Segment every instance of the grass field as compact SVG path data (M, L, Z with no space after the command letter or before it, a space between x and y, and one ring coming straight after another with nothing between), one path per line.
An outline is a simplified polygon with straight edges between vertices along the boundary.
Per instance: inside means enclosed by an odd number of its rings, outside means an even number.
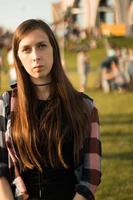
M97 103L97 107L99 108L99 112L101 124L101 137L103 153L102 168L103 176L101 185L97 193L97 200L129 200L133 199L133 181L132 177L133 173L133 120L133 112L132 101L133 93L115 94L103 94L100 92L91 93L92 97L93 96Z
M104 94L102 91L94 89L96 81L98 77L98 71L92 71L89 76L88 89L86 93L95 99L99 112L101 127L101 136L103 157L102 160L102 181L97 192L96 196L96 200L133 200L133 102L133 92L126 92L122 93L112 92L108 94ZM74 86L78 89L78 83L79 83L77 75L74 68L75 63L72 61L73 65L71 71L68 71L68 75L70 79ZM7 88L6 84L8 80L7 76L3 73L2 80L2 85L1 92Z
M113 92L106 94L99 90L94 90L95 85L98 75L99 74L95 72L91 72L89 78L90 81L88 85L88 89L86 93L95 99L97 107L98 107L101 125L101 136L103 157L102 160L102 181L100 186L97 192L96 197L97 200L133 200L133 108L132 104L133 100L133 92L125 92L123 93ZM78 88L78 80L75 73L70 73L69 77L73 83L74 86Z

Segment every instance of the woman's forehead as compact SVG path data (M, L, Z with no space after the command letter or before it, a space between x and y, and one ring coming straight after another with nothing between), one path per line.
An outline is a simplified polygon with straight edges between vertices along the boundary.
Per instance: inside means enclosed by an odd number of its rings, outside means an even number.
M45 42L49 42L49 38L47 34L44 30L40 29L36 29L26 34L24 35L26 36L23 36L19 43L19 47L20 46L31 44L34 44L36 42L43 42L41 41Z

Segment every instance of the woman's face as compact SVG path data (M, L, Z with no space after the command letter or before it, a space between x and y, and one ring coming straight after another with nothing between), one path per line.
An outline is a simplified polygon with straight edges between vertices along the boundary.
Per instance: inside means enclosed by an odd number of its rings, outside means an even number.
M50 43L49 39L47 35L44 31L40 29L35 29L37 30L34 30L28 34L20 41L18 49L18 56L23 66L27 72L30 76L33 83L38 84L44 83L52 79L50 74L53 64L53 49Z

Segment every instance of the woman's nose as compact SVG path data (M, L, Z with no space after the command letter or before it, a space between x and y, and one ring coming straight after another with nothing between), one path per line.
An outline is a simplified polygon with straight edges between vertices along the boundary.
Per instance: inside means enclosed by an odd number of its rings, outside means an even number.
M32 57L33 61L37 61L40 60L40 55L38 50L37 49L33 49L32 52Z

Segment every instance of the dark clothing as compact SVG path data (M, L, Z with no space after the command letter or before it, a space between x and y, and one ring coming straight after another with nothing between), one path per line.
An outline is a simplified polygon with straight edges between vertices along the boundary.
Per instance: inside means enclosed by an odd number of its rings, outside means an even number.
M54 169L50 168L52 169L44 169L44 172L42 173L35 170L28 170L21 174L27 188L27 190L29 194L29 199L45 200L72 200L74 196L75 192L75 187L76 179L74 173L74 171L71 171L63 169Z
M41 148L39 147L41 155L42 155L42 162L43 169L44 169L42 173L34 169L32 170L28 169L27 171L23 171L22 173L22 177L25 183L27 190L29 194L29 199L46 200L72 200L74 196L75 192L76 177L74 173L73 158L73 141L71 137L70 136L71 140L68 138L65 139L65 143L63 145L63 157L65 161L69 166L70 169L66 169L62 167L60 168L53 168L47 164L47 167L44 161L45 159L46 161L47 153L45 152L48 152L47 148L44 149L44 145L43 141L39 141L39 146L41 143ZM38 100L37 103L37 112L38 119L40 119L42 114L45 110L49 104L51 100ZM64 114L62 112L62 124L64 124L65 118ZM62 126L62 130L66 127ZM43 138L44 141L47 138ZM42 140L42 137L39 139ZM44 133L40 135L44 135Z

